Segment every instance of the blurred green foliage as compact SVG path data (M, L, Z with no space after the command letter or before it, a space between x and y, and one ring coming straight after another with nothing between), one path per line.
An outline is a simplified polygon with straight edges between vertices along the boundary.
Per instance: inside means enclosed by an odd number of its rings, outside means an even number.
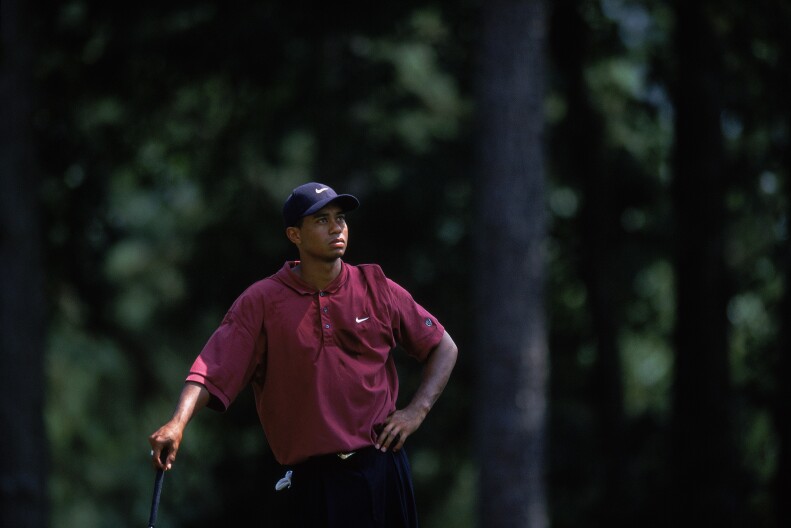
M392 12L369 13L335 26L295 7L250 2L231 6L204 4L139 5L132 9L83 0L51 6L40 23L46 31L39 68L44 104L37 114L40 140L47 151L42 195L47 212L52 314L49 336L47 421L53 453L53 526L134 526L147 517L152 483L146 437L170 415L188 366L240 290L295 256L282 234L279 208L292 187L315 178L359 195L366 206L353 216L351 262L377 260L452 326L460 326L458 279L430 295L438 278L464 274L462 268L448 274L436 255L461 248L467 198L441 190L451 180L469 187L464 160L445 164L446 153L457 149L471 109L458 80L467 57L462 42L440 8L405 5ZM175 470L167 475L159 527L226 525L253 515L266 516L260 498L275 480L273 465L247 391L230 411L222 416L200 415L190 427ZM474 475L463 440L466 402L461 387L449 390L447 401L413 445L415 473L428 524L442 525L454 514L462 527L471 517ZM402 364L406 388L419 372L414 365ZM416 184L434 196L414 199ZM446 433L456 429L450 445Z
M136 526L147 518L152 484L146 437L170 415L188 366L238 293L296 255L282 235L279 210L284 197L300 182L316 179L360 196L363 206L351 216L350 262L377 262L443 321L462 350L458 370L431 417L409 443L423 525L430 527L474 526L476 486L471 441L472 354L470 333L475 312L470 285L475 280L470 243L475 126L474 83L477 30L476 3L390 2L376 8L360 3L311 8L300 2L147 2L125 5L85 0L45 3L39 12L38 109L35 117L44 174L41 195L45 210L50 309L47 420L52 452L53 528ZM652 496L662 478L673 369L674 280L672 265L669 192L673 110L667 92L672 20L663 1L601 0L577 5L593 41L581 69L588 97L603 126L599 142L612 184L608 214L611 287L630 449L625 455L634 506L650 515ZM727 148L727 261L731 282L729 310L732 378L737 389L745 466L752 480L744 499L752 505L757 526L771 526L771 490L778 447L769 407L777 380L773 374L779 328L778 305L786 292L777 255L788 237L788 170L781 153L788 148L788 123L774 113L773 78L781 73L788 38L761 26L763 16L791 22L787 8L772 12L768 1L749 11L730 0L717 16L730 83L723 87L728 108L722 119ZM595 464L603 435L591 402L597 347L582 271L580 214L588 202L584 175L569 170L565 121L570 101L556 64L546 102L549 161L547 206L553 220L547 246L552 386L549 481L554 525L580 527L600 499L602 483ZM262 495L277 475L247 392L225 415L201 414L189 428L176 468L166 477L158 527L214 526L266 515ZM418 368L402 360L403 397L415 386Z

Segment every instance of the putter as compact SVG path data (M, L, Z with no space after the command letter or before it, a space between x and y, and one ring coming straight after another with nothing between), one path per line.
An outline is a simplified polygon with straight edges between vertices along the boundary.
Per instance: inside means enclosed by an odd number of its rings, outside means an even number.
M155 477L151 509L148 524L148 528L154 528L156 522L164 475L164 471L161 469L157 469Z

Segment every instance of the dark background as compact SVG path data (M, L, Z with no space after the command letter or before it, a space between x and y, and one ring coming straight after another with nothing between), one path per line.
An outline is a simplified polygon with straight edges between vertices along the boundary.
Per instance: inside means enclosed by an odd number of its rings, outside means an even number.
M296 256L281 230L280 207L293 186L314 179L360 197L363 206L350 216L349 263L377 262L443 322L460 347L459 363L447 391L409 445L423 526L489 526L475 515L489 482L475 478L487 457L476 455L476 385L487 350L473 333L482 310L511 312L515 306L484 305L473 292L499 254L475 255L476 238L498 235L479 229L479 189L507 196L476 159L482 139L481 52L498 35L481 30L484 14L542 2L268 2L25 2L2 0L2 156L3 508L25 509L28 526L79 527L140 526L147 519L152 481L146 437L169 417L190 363L238 293ZM524 28L525 38L545 34L545 71L527 71L527 80L543 86L544 195L524 200L525 211L545 208L543 303L548 344L545 479L547 509L552 526L669 526L686 520L704 525L770 527L791 525L784 486L789 477L788 354L790 311L788 230L791 111L788 104L791 7L782 1L559 0L545 3L547 16ZM265 492L278 478L258 423L249 391L226 414L201 413L189 427L176 467L166 478L158 527L234 526L266 515ZM417 384L418 366L400 358L403 399ZM511 213L503 221L518 225L524 218Z

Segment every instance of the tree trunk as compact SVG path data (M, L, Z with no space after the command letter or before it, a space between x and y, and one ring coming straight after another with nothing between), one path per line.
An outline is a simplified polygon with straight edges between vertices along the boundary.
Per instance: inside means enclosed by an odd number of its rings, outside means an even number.
M596 446L597 460L585 462L596 466L602 492L601 499L596 506L591 523L610 527L624 525L629 509L624 488L626 455L622 368L617 340L618 330L617 322L619 281L627 280L619 272L617 240L619 216L613 171L608 169L603 154L606 150L603 140L605 132L601 117L590 102L585 72L591 46L591 32L580 12L586 2L580 0L556 0L553 4L553 55L568 109L559 132L568 140L560 142L558 156L565 172L581 188L583 198L577 228L580 234L579 272L587 288L588 308L596 350L596 359L593 371L591 396L597 419L596 437L590 439Z
M477 398L477 438L481 527L548 527L545 475L548 358L544 308L544 243L545 239L543 121L546 16L544 2L537 0L499 0L482 4L483 29L478 73L479 145L480 150L475 229L477 282L476 286L477 360L480 386Z
M673 96L676 110L673 196L677 243L675 259L677 310L675 333L675 367L673 415L674 480L670 491L676 521L683 519L694 525L721 526L739 526L739 499L735 492L738 459L732 428L732 393L729 377L726 307L727 299L723 249L724 228L723 145L720 123L721 106L719 100L721 75L718 51L709 18L702 3L677 0L674 4L676 19L675 39L677 64L676 79Z
M775 526L791 526L791 505L788 500L788 491L791 484L791 419L791 385L788 380L791 376L791 328L788 323L791 319L791 250L786 241L782 250L782 261L785 289L779 316L780 321L785 322L780 325L777 356L778 362L775 372L775 384L777 388L774 407L774 421L778 438L778 457L774 480L774 494L776 521ZM786 203L791 205L791 181L786 186ZM787 175L791 173L791 155L786 166Z
M780 257L778 267L784 278L785 289L779 312L779 325L776 355L776 365L774 369L774 384L777 388L774 397L773 413L778 445L777 464L775 469L773 494L776 526L791 526L791 504L788 499L788 490L791 486L791 419L791 385L788 380L791 379L791 327L788 323L791 319L791 249L786 238L779 241L778 253ZM791 145L786 141L783 157L782 157L786 180L785 185L786 223L791 216ZM776 84L781 99L786 100L791 83L787 75L781 75ZM786 128L791 130L791 106L786 102L780 102L777 107L785 109ZM787 60L791 54L791 47L786 47L787 52L782 55Z
M41 251L32 143L31 116L31 31L24 17L26 4L17 0L2 0L0 15L3 61L0 71L0 245L0 276L3 282L0 298L0 418L2 429L0 451L0 527L29 528L47 526L48 504L46 487L47 445L43 423L43 394L44 306L42 287Z

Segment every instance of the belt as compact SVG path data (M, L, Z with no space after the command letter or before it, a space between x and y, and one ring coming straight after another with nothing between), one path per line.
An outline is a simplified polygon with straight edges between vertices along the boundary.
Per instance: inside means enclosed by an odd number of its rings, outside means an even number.
M379 452L374 446L370 446L346 452L337 452L314 456L307 459L302 462L292 465L291 469L339 465L355 465L364 464Z
M322 455L318 455L310 458L301 463L294 465L293 468L302 467L331 466L340 464L345 466L347 465L354 465L365 464L367 460L370 460L371 455L374 455L378 452L374 446L370 446L346 452L341 452L329 453Z
M304 474L309 474L329 468L339 468L343 467L353 471L356 468L366 466L371 460L371 456L377 455L378 453L374 446L371 446L348 452L341 452L315 456L292 466L286 473L284 477L276 484L275 489L278 490L291 487L292 475L299 473ZM359 455L351 461L348 460L354 455Z

